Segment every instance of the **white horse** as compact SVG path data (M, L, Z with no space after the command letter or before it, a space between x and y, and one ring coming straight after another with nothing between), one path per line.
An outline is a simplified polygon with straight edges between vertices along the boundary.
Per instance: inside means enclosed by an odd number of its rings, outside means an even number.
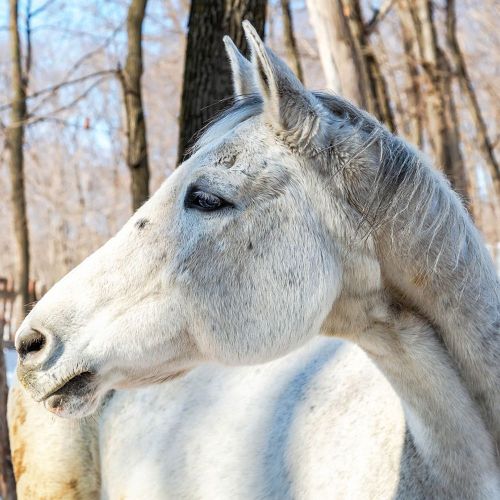
M131 219L117 235L54 286L30 313L15 338L19 354L18 377L33 398L57 415L76 418L94 413L111 389L139 387L180 377L203 377L202 363L215 362L228 366L261 363L285 356L319 333L350 340L366 352L399 397L405 417L400 419L391 391L357 347L350 347L331 367L331 377L323 379L331 406L331 427L306 425L306 417L296 416L292 428L286 398L277 400L277 420L268 430L264 448L260 434L249 431L242 450L233 451L230 469L218 453L206 470L189 470L190 460L196 460L208 433L194 433L193 447L185 455L186 467L166 466L177 498L279 498L312 496L370 498L500 498L500 384L500 288L491 259L455 193L422 156L367 115L338 97L308 92L278 58L264 46L249 23L243 24L253 54L250 64L226 38L238 97L234 106L202 135L193 154ZM300 447L302 433L330 446L332 469L314 467L315 447ZM364 380L357 385L386 395L375 400L347 393L345 385L354 371ZM219 414L218 443L226 436L231 444L231 402L228 398ZM168 462L168 454L153 455L130 465L144 471L153 461ZM191 386L178 381L179 397L189 399ZM232 397L230 388L222 382L216 398ZM119 398L108 403L119 423ZM113 429L102 429L113 449ZM174 426L168 436L175 442L180 439ZM262 484L258 468L270 473ZM224 381L231 368L218 368ZM158 427L154 426L149 442L156 440ZM198 472L205 479L194 488ZM144 393L137 392L136 411ZM188 483L184 492L174 487ZM164 417L158 409L154 420ZM258 368L249 368L253 378Z

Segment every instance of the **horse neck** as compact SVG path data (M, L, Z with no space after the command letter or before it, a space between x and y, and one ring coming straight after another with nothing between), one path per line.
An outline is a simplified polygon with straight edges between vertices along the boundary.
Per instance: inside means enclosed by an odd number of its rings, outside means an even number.
M495 498L500 494L500 470L496 462L494 444L477 404L462 381L460 370L430 324L418 314L391 304L392 298L384 290L366 292L363 298L358 291L345 290L330 317L326 327L328 333L338 335L339 331L349 331L344 336L358 344L370 357L389 381L400 398L405 412L411 447L411 453L405 447L402 465L415 481L419 482L425 494L430 497Z
M386 222L375 231L375 239L384 278L387 284L406 297L410 304L421 312L432 325L446 346L453 361L458 366L466 387L479 406L487 426L500 450L500 301L499 284L493 264L481 239L457 197L439 175L423 162L416 162L410 165L418 172L408 177L415 183L410 200L403 211L397 202L386 212Z
M402 140L391 135L370 119L362 116L371 132L368 142L356 132L348 132L354 137L342 138L339 158L351 157L347 174L358 164L365 174L360 177L345 175L346 190L366 222L368 239L374 242L385 285L404 297L412 308L419 311L434 328L460 371L468 391L478 404L487 426L500 451L500 287L493 263L480 237L458 197L439 173L433 169L425 158ZM338 172L338 164L332 162L330 170Z

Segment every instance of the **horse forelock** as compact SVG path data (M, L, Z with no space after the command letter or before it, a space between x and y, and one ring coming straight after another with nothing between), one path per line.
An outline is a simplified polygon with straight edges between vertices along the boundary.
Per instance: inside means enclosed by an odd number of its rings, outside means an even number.
M227 108L215 116L210 122L206 124L198 134L197 139L188 153L190 155L211 144L221 137L232 131L235 127L253 117L259 115L262 111L262 99L256 94L249 94L251 95L242 96L233 101L232 105Z

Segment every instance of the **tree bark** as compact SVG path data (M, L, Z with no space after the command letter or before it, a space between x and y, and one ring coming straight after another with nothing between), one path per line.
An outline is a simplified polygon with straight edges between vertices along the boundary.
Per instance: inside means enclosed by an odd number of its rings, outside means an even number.
M229 35L242 53L248 55L247 46L241 24L246 18L253 24L260 36L263 36L266 11L266 0L214 0L210 3L203 0L192 0L190 13L184 71L184 79L179 122L178 165L189 155L188 150L193 144L196 134L218 113L224 108L224 103L232 94L232 78L222 39L223 35Z
M143 71L142 43L142 27L146 9L147 0L131 0L128 11L127 20L128 51L125 66L119 73L123 91L126 114L127 162L131 177L132 208L135 212L149 197L149 169L146 136L146 127L142 100L141 79Z
M25 196L23 147L24 143L24 124L27 117L26 102L26 89L27 81L22 71L22 63L18 21L18 0L9 0L9 32L12 72L12 93L11 122L6 131L6 143L9 153L9 168L11 183L11 199L14 221L16 248L18 258L15 282L18 294L16 320L22 320L28 311L29 297L29 263L30 265L28 227ZM3 338L0 337L0 495L6 500L16 499L15 482L12 465L6 415L7 397L6 370L3 349Z
M453 96L453 89L452 74L449 62L439 45L433 12L432 0L405 0L414 24L419 48L420 62L426 77L426 120L429 139L434 149L438 164L447 175L455 189L465 200L469 200L467 174L460 147L460 136L456 108Z
M344 95L374 115L387 125L389 129L395 131L395 124L386 82L375 54L370 42L362 16L359 0L307 0L308 8L312 25L315 31L322 64L329 88Z
M15 314L17 321L21 321L27 313L29 308L29 269L30 263L28 225L25 195L24 168L24 157L23 153L24 137L24 124L27 117L26 102L26 80L22 71L21 50L18 23L18 9L17 0L10 0L9 29L12 71L11 77L12 89L11 122L6 131L6 143L9 154L9 168L11 183L11 202L13 214L17 257L17 265L15 281L18 296Z
M346 27L338 0L307 0L307 4L310 21L314 30L323 71L325 75L327 88L334 92L341 94L359 105L364 105L363 98L358 83L358 78L355 65L353 63L350 44L346 36Z
M23 320L29 308L29 267L30 263L28 225L25 196L23 144L24 146L24 124L27 117L26 102L26 91L27 79L23 77L18 20L18 0L9 0L9 32L12 72L12 93L11 122L6 131L6 145L9 152L9 170L11 182L11 203L13 212L17 260L15 283L17 288L16 309L13 316L19 321ZM5 360L3 350L3 339L0 335L0 496L6 500L12 500L16 498L15 482L13 471L6 415L7 403L7 390Z
M494 148L488 134L486 123L483 117L475 91L467 67L465 60L458 41L456 26L456 11L455 0L447 0L446 6L447 34L447 40L455 71L459 79L460 86L463 92L467 97L469 108L477 133L481 150L488 164L497 195L500 195L500 168L494 152Z
M301 82L304 82L302 68L293 26L293 19L289 0L281 0L281 4L283 19L283 31L286 59L290 67Z
M423 147L424 141L424 125L423 121L424 113L423 109L424 107L423 98L421 90L421 78L418 61L419 61L417 42L411 15L406 6L406 0L399 0L397 4L397 8L405 56L405 62L407 69L409 80L409 84L406 90L407 100L410 107L410 113L404 113L411 118L406 123L406 127L405 131L410 141L414 144Z
M356 67L364 107L386 125L392 131L396 130L395 122L391 106L386 82L381 70L381 67L366 33L359 0L340 0L340 4L345 21L347 32L347 36L351 49L353 60Z

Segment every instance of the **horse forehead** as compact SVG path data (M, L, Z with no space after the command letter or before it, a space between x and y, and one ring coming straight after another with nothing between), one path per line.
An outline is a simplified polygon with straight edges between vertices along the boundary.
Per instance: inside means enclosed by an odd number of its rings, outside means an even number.
M189 162L189 180L206 176L210 180L213 174L218 173L212 178L223 179L230 184L234 184L249 194L259 194L266 191L275 190L279 187L281 192L292 178L297 178L297 173L300 169L300 162L290 150L262 120L260 116L255 116L227 131L218 138L200 148Z
M233 129L229 130L216 142L203 149L205 158L214 164L230 168L245 159L253 159L253 163L260 159L262 160L271 155L276 154L279 149L278 142L273 135L258 117L253 117L238 125Z

